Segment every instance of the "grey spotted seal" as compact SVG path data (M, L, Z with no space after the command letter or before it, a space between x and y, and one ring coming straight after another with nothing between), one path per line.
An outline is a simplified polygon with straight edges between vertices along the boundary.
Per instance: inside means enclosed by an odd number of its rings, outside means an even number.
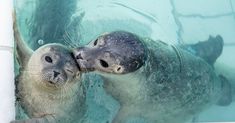
M41 47L34 51L29 48L25 43L21 37L16 24L16 19L14 22L14 34L16 46L16 57L18 61L20 67L20 71L19 75L16 80L17 86L17 96L19 100L20 105L22 106L29 118L30 119L12 121L11 123L78 123L81 119L85 113L86 108L85 103L85 98L82 83L81 85L80 74L81 74L73 57L71 50L60 44L54 43L45 45Z
M200 57L194 55L178 46L170 45L161 41L154 41L148 38L142 38L132 33L123 31L116 31L99 36L96 40L91 42L88 46L78 48L73 51L75 57L82 71L88 72L93 71L102 76L104 80L104 89L121 103L121 107L113 123L121 123L125 122L130 118L140 118L149 123L182 123L191 118L212 104L228 105L231 101L231 91L231 87L224 77L216 75L212 66ZM222 53L222 47L218 54Z

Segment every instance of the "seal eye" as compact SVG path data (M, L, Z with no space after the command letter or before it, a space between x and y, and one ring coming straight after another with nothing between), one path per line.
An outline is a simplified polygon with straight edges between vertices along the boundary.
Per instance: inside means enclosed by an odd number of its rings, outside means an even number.
M94 42L94 46L96 46L98 42L98 40L97 38Z
M49 56L45 56L45 61L49 62L47 63L52 63L53 61L51 57Z
M105 68L109 67L108 63L105 61L101 59L100 62L101 66Z

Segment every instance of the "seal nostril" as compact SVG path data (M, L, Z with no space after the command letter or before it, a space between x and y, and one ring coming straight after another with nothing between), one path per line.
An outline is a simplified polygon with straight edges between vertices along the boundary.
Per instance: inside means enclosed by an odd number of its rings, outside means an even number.
M108 63L105 61L101 59L100 58L100 63L102 67L106 68L109 67Z
M76 59L83 59L81 55L81 53L79 53L76 57Z
M58 76L60 73L56 71L52 71L54 72L54 78Z
M118 66L117 71L120 71L121 69L121 67L119 67Z

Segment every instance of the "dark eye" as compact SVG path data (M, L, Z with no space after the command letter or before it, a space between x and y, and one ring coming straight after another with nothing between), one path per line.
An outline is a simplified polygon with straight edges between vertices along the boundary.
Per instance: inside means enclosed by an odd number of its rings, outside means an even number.
M45 56L45 61L49 62L47 63L52 63L53 61L51 57L49 56Z
M101 59L100 62L101 66L105 68L109 67L108 63L105 61Z
M94 46L96 46L98 42L98 40L97 38L94 42Z

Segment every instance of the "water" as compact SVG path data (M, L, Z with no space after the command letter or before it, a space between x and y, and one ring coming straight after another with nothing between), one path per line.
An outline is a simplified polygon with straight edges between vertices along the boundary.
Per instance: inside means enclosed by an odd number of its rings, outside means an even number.
M217 61L221 64L226 65L230 68L226 74L230 77L234 77L235 66L233 62L235 58L232 53L235 52L235 43L234 39L235 31L235 11L234 13L235 4L235 0L148 0L143 1L137 0L92 0L69 0L65 1L61 0L42 0L38 1L34 0L17 0L15 3L19 25L23 36L32 49L36 49L44 44L56 42L72 47L84 45L93 40L99 35L108 32L118 30L125 30L136 34L143 37L148 37L154 40L161 40L173 44L191 44L208 39L209 35L214 36L220 34L223 38L225 43L224 46L224 51ZM87 115L87 122L100 122L111 121L119 108L119 104L111 97L96 83L95 85L89 85L88 88L87 103L89 107ZM196 116L197 121L235 121L235 105L233 102L231 105L226 107L212 106L205 110L198 116Z

